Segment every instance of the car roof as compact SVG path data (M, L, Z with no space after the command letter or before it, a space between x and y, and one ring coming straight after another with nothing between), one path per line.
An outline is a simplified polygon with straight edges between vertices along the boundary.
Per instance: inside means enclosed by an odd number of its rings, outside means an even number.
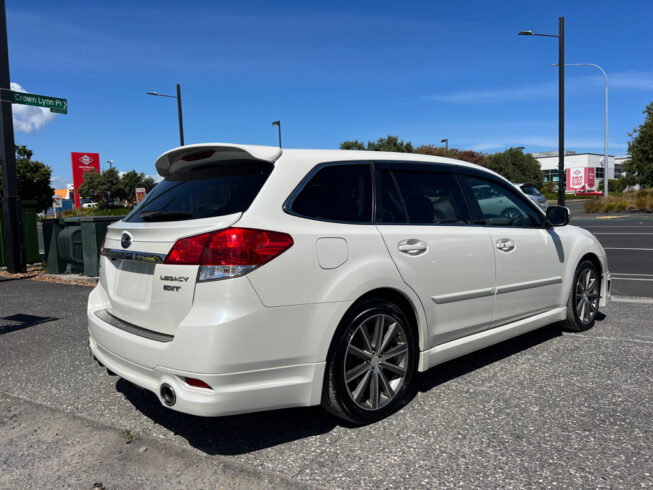
M278 165L292 165L299 171L307 172L319 163L358 160L393 161L405 161L448 164L484 170L505 180L502 176L482 166L472 163L445 157L412 153L354 150L326 149L289 149L270 146L236 144L230 143L202 143L173 148L160 156L156 162L156 167L159 174L164 177L178 170L179 168L202 164L217 160L237 159L241 161L262 161ZM188 162L184 160L204 153L208 156L204 158L198 158Z

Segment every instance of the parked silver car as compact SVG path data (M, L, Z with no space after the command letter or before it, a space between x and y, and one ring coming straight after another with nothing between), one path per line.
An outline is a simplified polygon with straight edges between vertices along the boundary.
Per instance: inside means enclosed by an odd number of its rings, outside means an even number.
M545 213L548 206L546 198L542 195L534 184L524 183L513 183L513 185L517 187L532 201L539 206Z

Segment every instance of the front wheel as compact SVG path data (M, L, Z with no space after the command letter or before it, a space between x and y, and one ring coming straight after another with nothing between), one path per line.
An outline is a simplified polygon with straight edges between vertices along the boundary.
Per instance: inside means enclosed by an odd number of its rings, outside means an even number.
M588 260L584 260L578 266L575 273L568 301L567 310L567 317L562 326L567 330L577 332L588 330L593 327L598 310L600 291L600 282L598 270L594 264Z
M386 417L399 408L405 399L417 365L418 349L416 337L404 313L393 304L383 300L371 299L363 302L343 318L329 353L322 397L323 407L336 416L360 424L370 423Z

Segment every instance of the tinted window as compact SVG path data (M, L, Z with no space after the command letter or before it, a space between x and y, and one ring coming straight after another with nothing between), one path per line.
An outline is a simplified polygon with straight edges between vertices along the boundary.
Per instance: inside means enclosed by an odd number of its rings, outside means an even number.
M465 223L467 219L467 212L461 192L453 174L440 173L424 171L397 171L382 170L379 174L377 194L378 198L377 207L377 221L381 223L440 224L450 224Z
M302 216L326 220L360 223L370 223L372 214L371 169L370 164L346 164L344 165L328 165L319 170L302 189L292 203L292 211Z
M238 163L230 162L230 164L215 165L205 165L186 172L175 173L156 185L143 202L126 217L124 221L137 222L174 221L204 218L231 214L244 211L250 206L272 170L272 166L268 164L247 162Z
M536 211L515 192L493 181L469 176L465 176L480 211L480 215L477 219L481 220L486 224L497 226L509 226L526 227L539 225L540 220Z

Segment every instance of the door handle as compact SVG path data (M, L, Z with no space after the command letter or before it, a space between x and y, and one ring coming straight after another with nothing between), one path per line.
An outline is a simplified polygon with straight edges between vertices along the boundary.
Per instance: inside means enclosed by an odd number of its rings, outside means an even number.
M503 238L496 241L496 248L504 252L509 252L515 249L515 245L513 241L507 238Z
M401 252L412 256L419 255L425 252L428 248L426 243L420 240L414 239L407 239L399 242L398 245L398 250Z

